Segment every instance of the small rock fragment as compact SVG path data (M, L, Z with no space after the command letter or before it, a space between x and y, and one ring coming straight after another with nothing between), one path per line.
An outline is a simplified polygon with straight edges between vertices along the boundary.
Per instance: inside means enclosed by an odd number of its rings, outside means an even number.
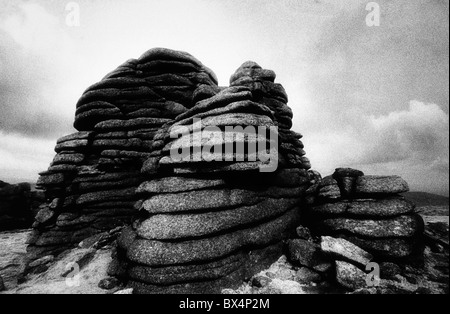
M252 286L259 288L262 288L268 285L268 284L273 280L265 276L257 276L253 278L251 282Z
M366 279L367 275L361 270L355 266L349 263L341 261L336 261L336 279L339 284L345 288L352 290L356 290L367 286Z
M371 254L367 252L350 242L344 239L338 238L334 238L326 236L323 236L321 242L321 247L322 251L331 255L338 259L344 260L361 267L365 267L373 258Z
M105 278L100 281L98 285L99 288L106 290L110 290L115 288L119 286L120 284L119 280L113 277L108 277L110 278Z

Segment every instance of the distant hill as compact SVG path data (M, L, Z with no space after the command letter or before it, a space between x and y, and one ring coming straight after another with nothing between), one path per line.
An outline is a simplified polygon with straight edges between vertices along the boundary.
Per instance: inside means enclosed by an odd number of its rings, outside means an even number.
M447 197L442 196L434 194L423 192L407 192L409 193L404 193L403 196L417 205L417 207L430 206L449 206L449 198Z

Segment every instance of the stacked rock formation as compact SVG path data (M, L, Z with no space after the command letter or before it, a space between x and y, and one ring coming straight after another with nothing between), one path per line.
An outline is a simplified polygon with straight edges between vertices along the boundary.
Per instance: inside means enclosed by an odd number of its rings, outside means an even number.
M309 214L314 230L321 235L330 235L344 238L371 253L379 260L397 259L410 257L420 253L422 247L421 242L424 226L423 220L419 214L415 213L415 205L404 198L400 194L409 191L408 184L401 178L397 176L366 176L359 170L339 168L332 176L324 178L319 185L316 205L311 209Z
M160 128L193 106L193 94L200 87L207 91L217 89L217 80L214 74L197 60L188 54L164 49L152 49L136 60L130 60L105 77L102 81L88 88L77 103L76 115L74 125L79 132L59 139L55 149L57 154L48 170L42 173L38 183L38 188L43 189L49 204L40 211L36 218L33 235L29 239L30 258L57 253L75 244L88 237L124 224L130 224L132 216L138 211L133 207L137 200L136 189L143 181L141 170L143 162L152 156L152 152L162 143L154 138Z
M117 258L111 266L110 273L124 276L138 292L219 292L221 288L238 284L281 256L282 242L298 224L302 199L311 184L310 162L305 156L300 135L292 131L292 111L287 105L287 96L282 86L275 83L275 72L263 69L255 63L247 62L232 76L230 88L219 88L214 73L189 54L165 49L152 49L136 60L130 60L88 89L78 102L74 126L79 132L60 138L55 149L57 154L48 170L41 174L37 187L44 190L48 205L41 207L34 224L34 231L29 241L30 260L58 253L93 235L129 224L120 237ZM227 127L233 127L233 137L229 138ZM183 159L175 158L180 149Z
M141 169L146 178L136 192L143 198L137 204L140 209L140 218L124 231L119 241L118 261L110 267L110 275L123 275L137 293L218 293L222 288L236 286L276 260L281 254L282 242L298 224L302 199L310 185L309 161L305 156L300 135L290 130L292 125L292 111L287 105L287 96L282 86L274 83L275 75L274 71L265 70L253 62L247 62L240 67L232 77L230 87L201 86L193 93L194 107L176 117L175 121L160 130L156 137L161 142Z
M3 231L31 227L33 216L31 206L31 189L30 184L26 183L15 185L13 185L0 181L0 231Z

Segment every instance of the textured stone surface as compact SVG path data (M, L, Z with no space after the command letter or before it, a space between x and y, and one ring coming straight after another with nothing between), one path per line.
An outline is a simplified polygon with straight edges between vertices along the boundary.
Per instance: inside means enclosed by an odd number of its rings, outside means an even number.
M349 214L361 216L384 217L391 217L401 215L410 214L415 210L415 205L410 202L400 198L394 198L390 199L372 200L358 200L350 203L347 209L347 213Z
M178 122L183 120L189 117L193 117L200 112L204 112L212 110L221 107L223 107L231 103L248 100L252 100L252 94L248 88L240 88L230 88L220 92L216 95L212 97L199 102L194 107L182 114L177 117L176 121Z
M257 276L253 278L252 279L252 286L259 288L265 287L273 280L269 278L264 276Z
M323 236L321 239L321 248L323 252L331 255L340 260L343 260L359 266L360 267L365 267L373 258L373 256L350 242L344 239L340 239L329 237Z
M333 215L341 215L346 214L364 217L394 217L399 215L410 214L414 211L415 205L401 198L389 198L385 199L360 199L350 202L346 201L334 203L330 203L317 206L314 207L313 212L314 214Z
M255 149L255 153L258 146L259 141L270 141L271 139L263 135L257 134L255 129L254 133L238 133L237 131L235 136L233 133L229 134L223 132L219 129L220 130L205 130L200 133L196 134L187 136L183 136L167 145L163 150L167 152L176 149L187 149L195 147L203 147L207 145L211 146L211 147L219 145L230 145L234 143L238 143L241 145L254 145ZM270 146L270 143L265 145Z
M312 268L321 262L322 258L322 253L320 249L320 246L314 243L301 239L295 239L289 241L288 245L289 257L290 261L295 264Z
M245 276L243 270L239 270L234 273L230 274L229 276L223 277L213 281L196 282L177 284L167 286L157 285L153 285L137 281L130 281L128 285L132 287L135 294L214 294L212 293L219 294L221 289L218 287L237 287L239 282L241 282L243 277Z
M36 221L42 224L48 221L52 218L53 218L55 214L53 211L46 207L45 207L39 211L35 218Z
M211 110L195 114L182 120L178 121L171 127L169 131L172 132L177 129L177 126L182 125L188 125L193 123L194 119L199 119L226 114L230 114L242 112L246 113L246 112L259 115L265 115L273 119L272 112L268 108L250 100L242 100L233 102L223 107L216 108ZM247 93L243 95L248 95Z
M338 168L332 176L326 177L318 183L310 187L311 192L317 191L319 197L308 212L315 233L321 235L327 235L343 237L372 254L379 260L404 259L408 257L412 260L417 259L423 249L423 242L424 222L421 216L415 212L416 205L399 194L409 190L408 185L403 179L397 176L376 176L364 175L361 171L347 168ZM340 193L337 192L339 186ZM314 202L314 198L310 201Z
M299 226L298 228L297 226L296 232L297 236L301 239L305 240L310 241L312 240L312 236L310 230L307 228L303 226Z
M224 165L206 164L202 163L200 167L179 167L181 168L175 167L173 171L177 174L195 174L216 173L239 172L254 172L259 171L264 168L268 166L269 162L255 161L257 162L240 162L225 164Z
M245 229L215 237L189 241L172 243L168 242L161 242L141 239L134 241L128 251L127 256L131 261L151 266L186 263L190 262L210 260L221 257L247 246L263 246L281 240L285 236L287 231L294 227L299 222L299 217L298 208L294 208L282 216L274 220L249 229Z
M330 200L337 200L341 198L341 194L340 189L336 180L331 177L325 177L322 181L319 188L319 196L321 199Z
M19 278L24 270L24 263L27 254L26 245L27 239L30 235L30 230L22 230L20 231L14 231L0 232L0 276L3 280L4 286L9 290L15 288L18 284Z
M239 206L254 205L263 199L257 197L257 193L244 190L233 190L223 189L221 190L211 190L187 192L175 194L157 195L144 202L143 208L151 213L168 213L198 210L229 208Z
M347 213L347 210L349 206L348 202L338 202L336 203L328 203L316 206L314 206L311 210L312 215L341 215Z
M268 249L272 243L284 240L298 225L301 200L311 184L308 171L311 166L299 134L291 130L293 113L287 104L288 97L282 85L274 82L275 73L249 61L237 70L230 87L219 87L214 73L188 53L157 48L144 53L139 59L129 60L87 89L76 104L74 127L80 132L60 138L55 149L57 154L49 168L41 174L38 187L43 189L50 206L42 208L29 241L33 256L56 254L58 250L80 243L86 244L111 230L131 223L118 240L118 251L114 271L126 281L130 278L136 292L220 291L221 286L250 278L264 261L252 260L253 251ZM227 139L224 135L227 126L264 128L277 126L279 131L257 137L251 134L240 138ZM230 145L244 144L244 152L212 152L213 161L202 159L197 149L204 149L215 144L223 144L223 138ZM191 142L192 121L202 118L201 127L212 127L204 140L197 143ZM278 142L280 149L271 149L270 154L259 154L256 159L248 150L263 137L266 145ZM188 156L193 159L181 162L170 157L171 148L196 148ZM214 266L221 258L242 253L242 260ZM280 256L281 250L261 257L273 259ZM184 266L187 274L180 274Z
M296 281L300 281L299 282L304 284L308 284L312 282L318 282L322 281L322 276L318 273L306 267L302 267L297 271L296 276Z
M144 202L143 208L151 213L171 213L191 211L196 211L220 209L225 209L240 206L248 206L253 205L261 201L266 197L270 197L279 198L300 196L301 189L286 189L273 187L266 190L258 191L235 189L204 190L187 192L172 194L162 194L154 196Z
M234 209L212 212L196 214L162 215L155 215L139 224L136 230L139 236L146 239L172 239L204 236L255 223L279 215L298 204L298 200L294 199L271 199L269 198L253 206L247 206Z
M346 262L340 261L336 261L336 278L338 283L344 287L352 290L356 290L367 286L366 279L367 275L361 270L355 266Z
M377 239L371 239L363 238L355 236L349 236L345 235L344 238L365 250L369 251L378 257L391 259L392 258L397 259L401 258L405 258L421 251L422 250L422 246L421 242L424 241L419 238L399 238Z
M123 120L109 120L103 121L95 125L95 130L123 130L138 129L144 127L160 126L170 121L169 119L153 118L135 118L137 119Z
M320 227L333 232L347 231L353 234L371 238L403 237L412 237L423 231L423 219L418 215L411 215L407 216L401 216L396 218L381 220L362 220L346 218L327 219L320 223Z
M199 272L200 277L205 275L209 278L219 277L213 280L186 282L193 273L188 273L180 272L175 276L176 280L181 280L181 282L170 285L153 284L145 283L141 279L131 282L131 286L135 288L135 293L140 294L148 293L155 294L167 293L186 294L203 294L220 293L222 289L221 287L234 288L238 287L245 279L251 277L255 272L259 272L268 267L278 259L282 251L282 247L281 243L277 243L266 248L253 250L251 254L247 253L239 253L242 258L242 266L236 270L229 273L225 276L221 276L216 272L212 277L211 275L214 271L211 263L201 265L196 268L210 269L206 272ZM170 282L174 282L172 277L164 276ZM160 277L156 280L160 282L165 279ZM169 275L172 270L168 270ZM221 263L227 261L224 259Z
M358 178L356 184L356 193L363 194L396 194L410 191L408 185L401 177L397 176L362 176Z
M132 279L155 285L162 284L174 284L193 281L215 280L225 276L236 270L244 264L245 255L241 252L224 258L219 260L203 264L195 264L183 266L171 266L155 268L156 267L142 266L134 266L129 269L129 275Z
M137 193L147 194L156 194L169 193L184 192L203 189L223 186L225 185L225 181L221 179L203 179L197 178L175 177L168 177L145 182L138 188Z
M111 290L115 288L120 285L120 283L117 278L109 277L101 280L98 285L99 287L100 288L106 290Z

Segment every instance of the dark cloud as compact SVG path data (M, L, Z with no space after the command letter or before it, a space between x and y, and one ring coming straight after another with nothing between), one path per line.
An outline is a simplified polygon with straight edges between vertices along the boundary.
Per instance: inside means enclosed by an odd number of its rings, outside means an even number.
M0 125L0 129L9 132L19 133L33 137L54 137L71 131L71 120L69 115L64 115L56 111L53 105L54 101L50 97L52 92L48 92L48 95L43 95L53 88L56 90L55 77L55 72L45 66L50 66L46 60L32 53L27 53L17 44L0 31L0 44L1 48L0 61L0 71L2 74L0 77L0 102L1 106Z
M305 134L304 141L314 167L326 174L338 166L353 166L374 174L399 174L408 179L415 190L437 191L448 195L448 172L449 146L448 142L449 84L449 33L448 2L432 0L418 1L393 1L381 0L376 2L381 5L381 27L367 27L365 20L366 14L365 1L354 1L357 5L352 9L344 10L321 26L321 33L310 52L304 84L309 96L306 103L308 115L297 115L295 126L300 126Z
M343 127L338 131L331 133L326 131L322 133L316 133L304 140L311 152L310 157L315 163L314 167L326 175L330 174L338 167L350 167L362 170L367 174L382 175L399 175L405 178L413 191L423 191L448 195L449 169L449 115L438 106L434 104L427 104L416 101L412 101L407 109L379 116L361 117L364 121L362 128L351 127L347 128Z
M416 99L424 102L439 104L447 113L449 108L448 73L449 68L448 13L440 1L378 1L381 8L382 18L380 27L368 27L365 23L365 2L350 11L344 11L324 25L322 34L314 48L307 83L314 96L314 103L328 122L328 126L340 129L343 124L357 124L361 115L381 114L402 109L412 100Z

